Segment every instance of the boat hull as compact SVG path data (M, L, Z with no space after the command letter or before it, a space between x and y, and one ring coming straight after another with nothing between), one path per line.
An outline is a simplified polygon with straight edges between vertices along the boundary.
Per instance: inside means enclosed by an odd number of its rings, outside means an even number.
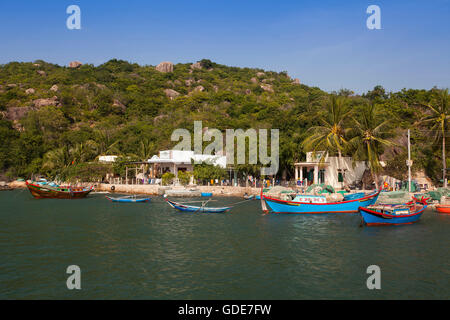
M172 207L178 210L183 212L204 213L224 213L230 210L232 208L228 207L214 208L203 207L191 206L182 204L172 201L165 199L168 204Z
M109 197L105 197L109 200L113 202L126 203L143 203L150 202L151 199L150 198L136 199L118 199Z
M338 213L357 213L360 207L365 207L373 204L376 202L379 195L379 190L377 192L367 196L363 196L362 198L332 203L307 203L288 201L281 200L268 197L262 194L261 199L263 211L267 213L292 214L315 214Z
M26 183L28 189L33 196L37 199L78 199L85 198L93 190L92 188L84 190L61 191L56 189L50 188L43 186L36 185L32 183Z
M436 211L440 213L449 214L450 214L450 205L436 205Z
M360 213L362 218L365 225L369 226L392 225L396 225L411 224L419 221L422 215L426 208L424 205L421 209L419 209L413 213L406 215L399 215L397 216L385 214L365 208L360 208Z

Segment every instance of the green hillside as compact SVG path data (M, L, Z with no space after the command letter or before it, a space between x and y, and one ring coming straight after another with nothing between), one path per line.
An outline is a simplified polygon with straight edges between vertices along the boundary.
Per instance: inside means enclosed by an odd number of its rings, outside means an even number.
M335 95L348 113L341 124L344 129L345 142L341 149L332 141L328 147L333 154L339 150L345 155L353 155L355 159L369 160L369 154L357 143L365 144L364 139L358 140L357 122L362 125L369 119L372 124L386 122L378 132L380 141L373 141L374 152L389 163L385 173L402 178L406 170L403 138L407 129L412 128L414 170L423 169L435 182L442 178L442 133L433 121L424 120L434 112L426 105L437 106L446 102L445 109L449 112L448 100L441 102L444 90L405 90L389 93L379 86L359 97L348 90L330 94L314 87L309 87L291 79L285 71L280 73L258 69L230 67L203 60L199 63L175 64L172 72L160 72L153 66L142 66L118 60L112 60L99 66L87 65L71 68L39 61L24 63L13 62L0 66L0 138L0 172L10 177L28 177L33 173L69 178L74 175L93 176L102 174L103 167L91 163L101 154L119 154L125 158L137 160L147 159L161 150L173 147L170 137L175 128L185 128L193 132L193 120L203 120L203 127L223 129L232 128L280 128L280 177L290 178L293 174L293 162L303 159L305 151L315 148L302 142L316 132L312 127L324 124L330 117L330 97ZM383 144L380 139L394 141L395 145ZM448 133L448 119L443 130Z

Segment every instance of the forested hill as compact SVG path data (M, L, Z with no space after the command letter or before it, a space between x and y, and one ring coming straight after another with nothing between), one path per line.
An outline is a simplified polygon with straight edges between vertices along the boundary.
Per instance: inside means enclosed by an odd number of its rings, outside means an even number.
M280 128L281 173L289 178L293 171L292 163L304 157L304 152L312 148L301 143L315 131L308 129L329 119L331 96L338 97L338 101L350 112L343 121L345 141L356 141L357 132L351 132L356 122L363 123L367 114L375 122L388 120L380 134L387 139L401 141L407 127L413 129L415 169L424 168L433 179L438 180L442 165L441 146L437 130L431 123L421 122L430 112L426 105L439 103L439 90L405 90L395 93L387 93L380 85L360 97L349 90L329 94L317 88L309 87L292 78L285 72L280 73L258 69L230 67L203 60L197 63L176 64L164 63L157 66L142 66L118 60L112 60L99 66L72 64L66 67L39 61L24 63L13 62L0 66L0 135L2 143L0 147L0 172L11 177L29 177L32 172L54 176L69 168L93 161L100 154L118 154L131 159L142 160L174 145L169 138L175 128L185 128L193 132L193 120L202 120L204 127L223 129L232 128ZM404 169L405 152L402 145L390 146L380 143L374 146L381 158L388 157L393 167L386 169L395 172ZM369 155L353 143L346 143L342 152L367 161ZM337 151L337 147L330 145L330 152Z

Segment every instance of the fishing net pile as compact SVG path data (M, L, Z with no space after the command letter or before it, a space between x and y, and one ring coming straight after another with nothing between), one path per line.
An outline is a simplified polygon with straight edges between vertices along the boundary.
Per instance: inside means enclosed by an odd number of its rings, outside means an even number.
M441 199L442 197L446 197L446 198L450 197L450 188L438 188L438 189L434 191L430 191L425 194L425 196L430 198L430 200L438 201L442 201Z
M263 190L265 195L269 197L284 200L291 200L296 193L295 191L289 188L284 187L280 186L276 186L267 190Z
M408 191L393 191L391 192L381 192L378 198L377 203L391 204L404 203L411 201L411 197Z

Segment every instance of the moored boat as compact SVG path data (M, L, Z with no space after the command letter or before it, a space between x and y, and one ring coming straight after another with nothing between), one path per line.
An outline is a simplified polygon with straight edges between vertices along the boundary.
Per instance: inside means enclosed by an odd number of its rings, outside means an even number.
M442 196L441 201L440 199L440 204L437 204L435 207L437 212L446 214L450 214L450 197Z
M437 212L446 214L450 214L450 205L436 205L435 207Z
M183 212L204 213L223 213L228 211L232 208L230 207L206 207L207 201L202 202L202 206L194 206L176 202L165 198L165 200L171 207Z
M301 214L312 214L335 213L357 213L360 207L366 207L375 203L380 193L380 190L367 194L360 194L353 199L340 201L334 201L328 202L326 196L302 195L297 195L294 200L291 201L274 198L265 195L261 191L261 202L262 208L265 213Z
M45 180L42 179L41 181L26 181L26 185L28 189L33 196L38 199L48 198L61 199L76 199L85 198L89 193L93 191L93 187L86 188L84 187L64 186L60 186L54 183L49 183Z
M411 224L418 221L427 207L427 199L418 199L413 197L412 201L405 204L381 204L364 207L361 206L359 210L364 224L369 226L386 225L394 225Z
M150 202L151 200L151 198L138 198L134 196L130 196L120 197L119 198L106 196L107 199L113 202L130 203L141 203Z

